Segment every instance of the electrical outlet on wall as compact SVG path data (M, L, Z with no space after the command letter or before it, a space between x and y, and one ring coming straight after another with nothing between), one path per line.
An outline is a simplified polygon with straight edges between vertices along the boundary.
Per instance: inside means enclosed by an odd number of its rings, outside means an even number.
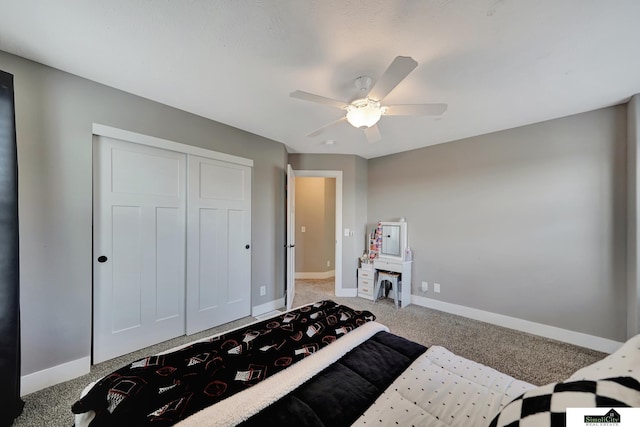
M434 292L436 293L440 293L440 285L439 283L435 283L433 284Z
M422 281L422 292L427 292L428 290L428 282L424 281Z
M266 294L266 286L261 286L260 289L260 296L265 296Z
M326 266L329 267L331 266L331 261L329 260L327 260Z

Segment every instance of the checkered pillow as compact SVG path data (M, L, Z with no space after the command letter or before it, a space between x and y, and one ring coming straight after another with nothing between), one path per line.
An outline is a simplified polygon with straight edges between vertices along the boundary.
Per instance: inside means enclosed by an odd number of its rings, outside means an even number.
M565 426L566 408L573 407L640 407L640 382L630 377L616 377L593 381L593 380L570 381L550 384L528 391L505 406L502 410L492 421L489 427L548 427Z

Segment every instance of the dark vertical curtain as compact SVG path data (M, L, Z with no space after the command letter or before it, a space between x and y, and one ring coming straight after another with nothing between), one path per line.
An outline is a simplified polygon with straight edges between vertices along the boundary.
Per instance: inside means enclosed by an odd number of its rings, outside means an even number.
M21 413L24 404L20 398L20 340L19 307L19 277L18 222L17 173L17 157L13 81L13 75L0 71L0 423L1 427L12 425L15 418Z

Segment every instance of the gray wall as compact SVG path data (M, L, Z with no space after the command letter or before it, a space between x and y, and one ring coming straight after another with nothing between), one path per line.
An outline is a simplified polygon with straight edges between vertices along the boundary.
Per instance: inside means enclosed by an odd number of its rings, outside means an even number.
M356 231L353 237L343 237L343 288L356 288L357 259L363 253L367 220L406 217L409 227L409 240L415 254L413 294L621 341L626 338L625 237L625 169L626 107L616 107L367 161L357 156L289 154L281 144L1 52L0 68L15 75L20 194L22 344L23 375L89 356L91 341L91 139L91 123L98 123L253 159L252 296L254 307L284 296L284 170L287 160L298 170L343 170L343 227ZM419 283L423 280L442 283L442 294L421 293ZM260 298L258 288L267 285L267 295Z
M364 246L367 203L367 161L359 156L351 155L309 154L289 154L289 162L295 170L330 170L343 172L342 223L343 229L348 228L354 231L354 236L342 237L342 246L343 250L342 259L342 285L344 289L353 289L357 288L356 275L358 260L364 250Z
M15 86L19 176L22 336L22 375L28 374L89 356L91 347L92 225L92 124L97 123L253 159L252 242L252 306L284 297L284 171L288 155L283 145L252 134L61 72L0 51L0 68L15 75ZM258 290L263 285L267 286L267 295L260 298Z
M626 107L619 106L528 126L369 160L368 167L368 216L370 220L405 217L408 222L409 243L414 252L412 294L619 341L626 340L626 276L625 272L626 242ZM426 294L420 291L420 281L428 281L431 287ZM433 281L441 284L441 294L432 293Z

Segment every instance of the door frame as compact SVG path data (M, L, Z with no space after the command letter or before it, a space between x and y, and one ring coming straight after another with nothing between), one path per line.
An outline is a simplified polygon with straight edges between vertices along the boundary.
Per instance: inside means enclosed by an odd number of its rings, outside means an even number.
M295 257L296 253L295 244L295 187L296 174L295 171L290 164L287 164L286 177L286 228L285 257L286 261L285 274L285 291L286 309L290 311L293 307L293 301L295 297Z
M108 126L94 123L92 129L93 135L103 136L149 146L187 154L191 154L212 159L253 167L253 160L245 158L214 151L207 149L155 137Z
M346 296L342 286L342 273L343 269L342 248L343 243L342 238L343 185L343 171L339 170L295 170L295 177L312 177L335 178L336 182L335 219L335 281L334 291L336 296Z

